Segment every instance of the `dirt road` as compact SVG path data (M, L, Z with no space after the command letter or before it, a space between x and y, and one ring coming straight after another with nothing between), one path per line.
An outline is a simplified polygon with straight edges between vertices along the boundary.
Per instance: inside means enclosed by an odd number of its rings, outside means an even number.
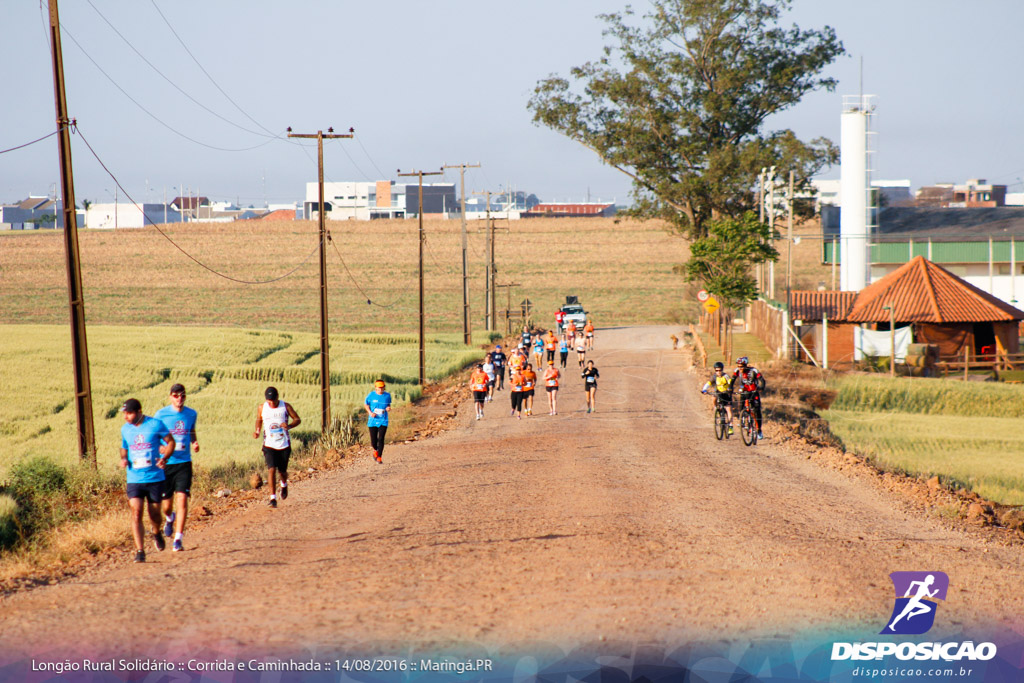
M144 566L120 561L59 585L14 595L0 602L3 650L8 654L152 656L157 653L280 651L333 648L373 652L446 647L635 642L667 646L685 641L782 636L841 630L869 639L881 629L893 606L889 572L900 570L940 570L950 575L950 590L933 633L953 633L965 628L1019 627L1024 608L1024 553L913 512L885 491L782 450L769 439L754 448L715 440L697 378L685 371L683 353L670 351L668 328L631 328L600 331L593 356L601 373L597 413L585 414L581 380L570 365L557 416L550 417L539 395L537 415L520 421L508 418L507 391L487 406L486 420L474 422L471 402L461 404L456 428L436 438L387 448L383 466L366 457L351 467L299 483L276 511L260 506L187 537L186 553L152 552Z

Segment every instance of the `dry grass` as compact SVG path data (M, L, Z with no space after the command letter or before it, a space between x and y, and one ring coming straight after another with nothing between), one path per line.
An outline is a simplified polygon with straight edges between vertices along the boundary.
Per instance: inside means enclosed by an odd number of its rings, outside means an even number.
M693 292L671 268L688 258L687 242L666 232L663 223L610 219L532 219L499 223L496 245L498 281L522 283L512 294L513 304L530 297L546 322L568 294L578 294L599 325L678 321ZM152 228L114 231L80 231L87 320L90 324L240 326L249 328L312 331L318 326L318 272L316 255L292 276L268 286L242 285L217 277L187 259ZM348 266L347 272L334 248L328 248L329 308L332 332L413 332L417 321L417 221L329 222L333 241ZM317 245L316 223L243 221L229 224L171 225L166 230L184 249L214 268L241 279L267 279L280 276L304 260ZM0 235L0 322L66 324L68 316L62 240L57 232L42 232L30 235ZM459 220L426 220L426 304L430 331L453 332L461 329L461 229ZM482 221L469 222L470 285L474 327L482 327L485 239ZM375 302L391 307L369 306L360 288ZM506 304L503 289L498 304Z

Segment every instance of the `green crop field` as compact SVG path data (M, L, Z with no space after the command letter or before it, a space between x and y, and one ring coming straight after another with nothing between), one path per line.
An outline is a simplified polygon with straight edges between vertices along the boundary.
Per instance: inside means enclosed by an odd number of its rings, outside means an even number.
M308 332L255 331L227 328L90 326L88 334L98 456L102 468L115 468L120 444L119 430L124 421L117 410L127 397L139 398L147 415L167 404L170 384L181 382L189 392L188 405L198 410L201 454L197 460L208 467L257 459L259 445L252 437L256 407L266 386L277 385L282 398L295 406L303 420L295 436L311 435L320 431L319 336ZM45 455L61 465L76 461L75 418L72 401L73 381L69 360L70 333L67 325L0 325L0 334L5 339L0 365L0 385L11 389L0 407L0 482L11 464L32 455ZM359 408L375 377L384 376L397 403L419 397L417 338L406 335L331 335L332 409L337 416ZM461 344L461 335L431 335L427 347L427 370L430 379L440 379L482 356L483 351Z
M830 410L822 412L833 433L840 438L848 449L872 459L885 469L894 469L913 474L934 475L955 484L964 486L993 501L1024 506L1024 388L990 383L965 383L951 380L862 377L847 377L837 383L838 394Z

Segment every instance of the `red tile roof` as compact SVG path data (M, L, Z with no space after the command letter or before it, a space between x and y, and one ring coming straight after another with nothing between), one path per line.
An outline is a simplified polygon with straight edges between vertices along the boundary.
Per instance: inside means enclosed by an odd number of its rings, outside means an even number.
M845 318L849 322L883 322L889 320L889 311L882 309L891 303L895 308L895 319L900 322L953 323L1005 321L1024 319L1024 312L983 291L919 255L885 277L860 291Z
M791 318L795 320L820 320L825 316L831 321L843 319L851 307L857 294L856 292L827 290L829 291L791 291Z
M260 219L267 220L295 220L296 216L296 209L280 209L272 211L260 216Z

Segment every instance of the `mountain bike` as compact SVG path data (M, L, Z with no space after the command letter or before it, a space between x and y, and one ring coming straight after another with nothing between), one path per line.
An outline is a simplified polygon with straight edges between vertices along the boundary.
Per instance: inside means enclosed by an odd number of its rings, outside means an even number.
M750 398L744 398L742 407L740 413L740 429L743 443L748 446L756 445L757 439L757 429L753 414L750 405Z
M728 427L726 407L718 403L716 398L716 405L714 415L714 424L716 439L721 440L724 438L728 438Z

